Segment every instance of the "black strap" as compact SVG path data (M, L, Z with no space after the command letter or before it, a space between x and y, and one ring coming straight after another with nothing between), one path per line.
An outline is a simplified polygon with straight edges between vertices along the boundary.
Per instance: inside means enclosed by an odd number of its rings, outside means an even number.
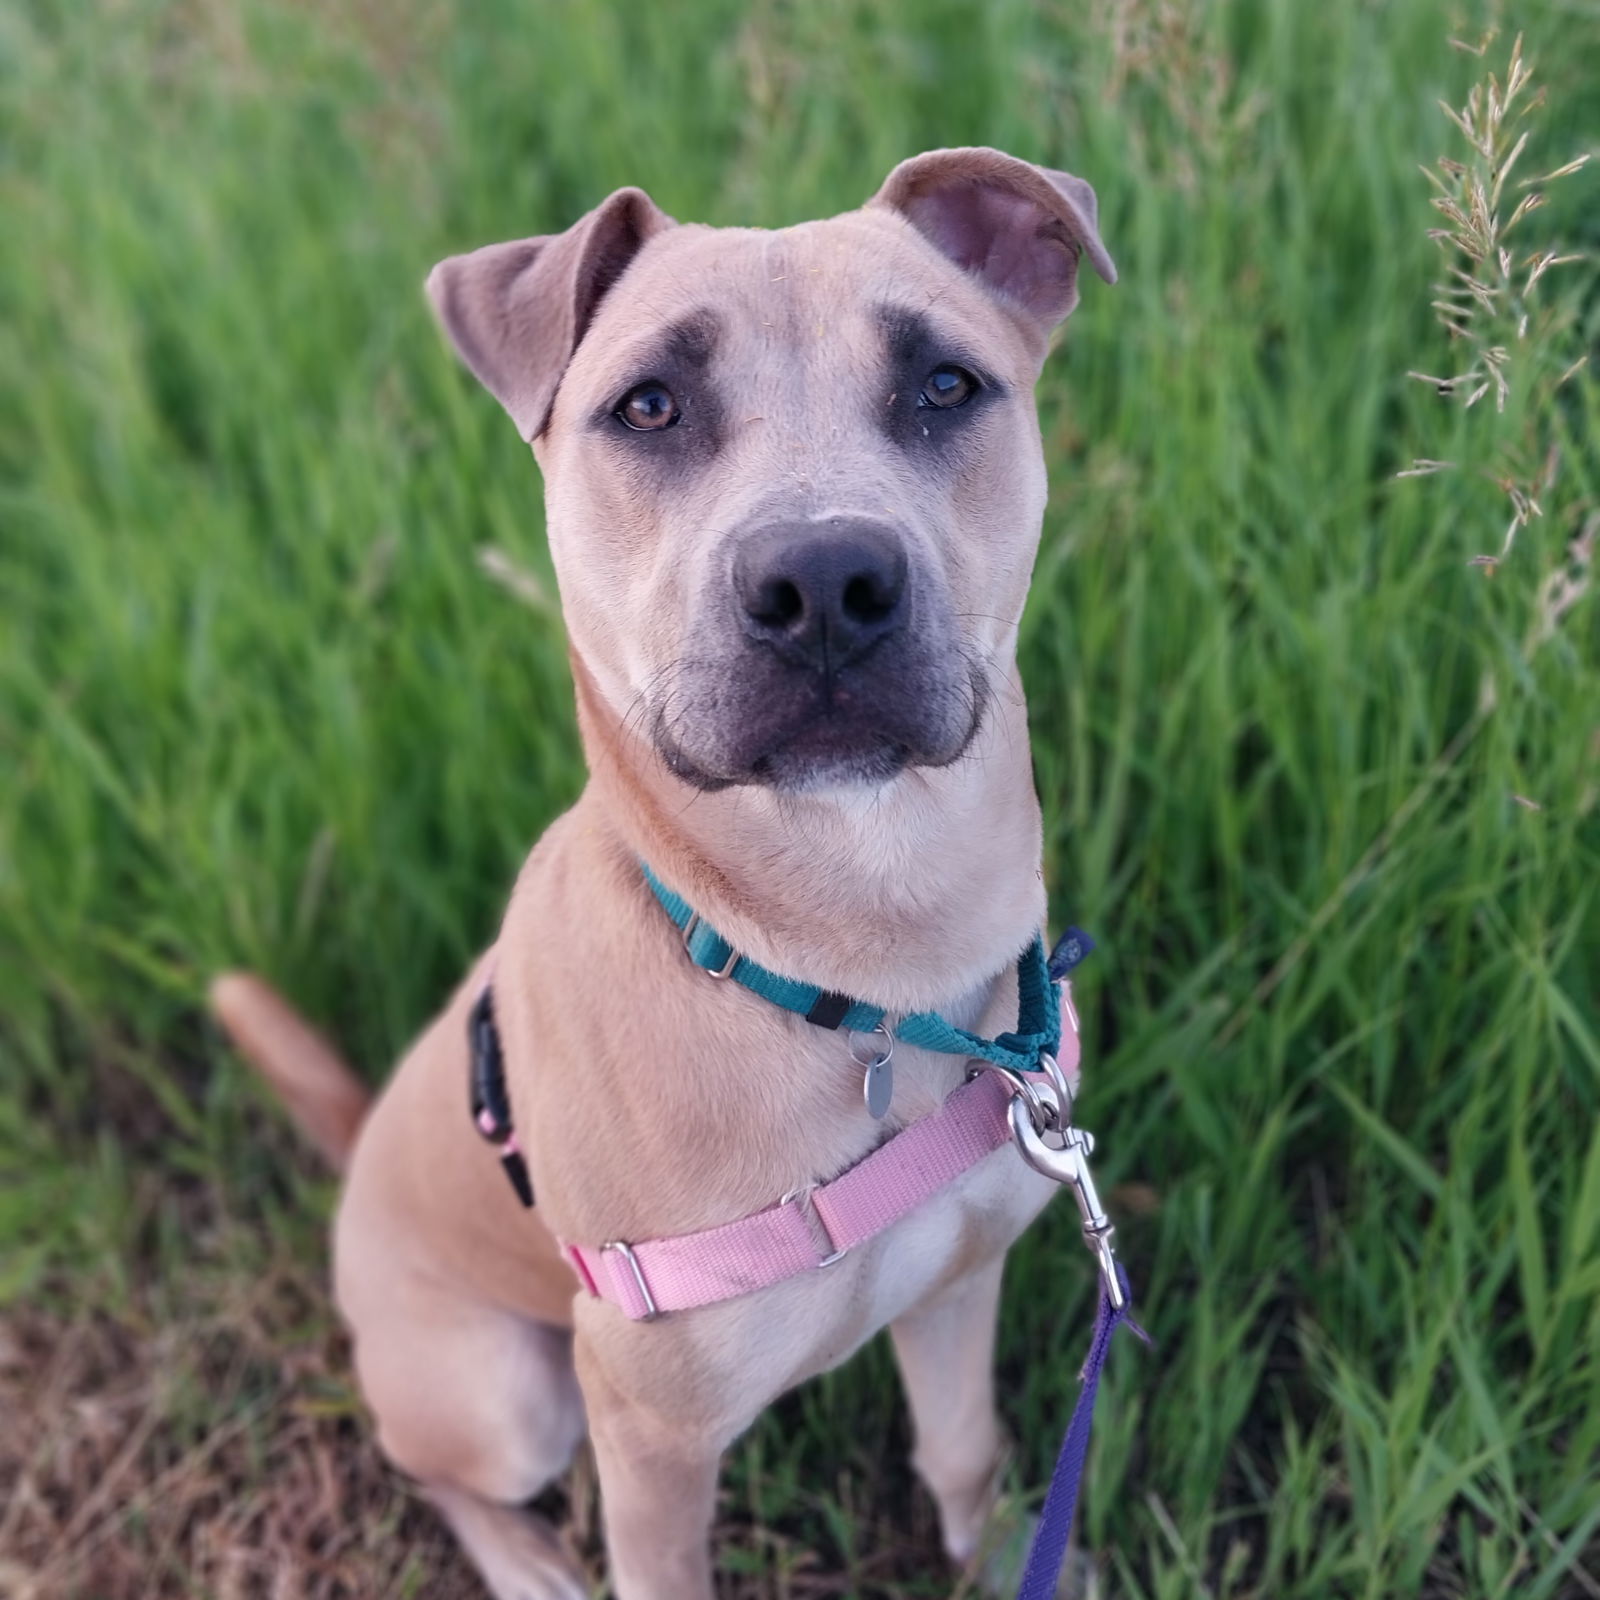
M469 1016L470 1105L473 1124L482 1137L497 1147L502 1168L523 1207L533 1208L536 1200L527 1164L517 1141L504 1077L503 1052L494 1013L491 989L486 985Z

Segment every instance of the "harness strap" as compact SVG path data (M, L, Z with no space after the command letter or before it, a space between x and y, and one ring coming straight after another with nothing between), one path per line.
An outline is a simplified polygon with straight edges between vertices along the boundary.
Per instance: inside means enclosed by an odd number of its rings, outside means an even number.
M615 1303L632 1321L649 1320L663 1312L685 1310L734 1298L828 1265L898 1221L1012 1139L1008 1111L1011 1092L994 1073L982 1072L949 1095L938 1111L906 1127L833 1181L801 1190L772 1207L733 1222L691 1234L634 1243L612 1242L598 1248L566 1244L564 1250L591 1295Z
M933 1010L908 1014L889 1028L887 1009L774 972L739 952L675 891L664 885L647 864L641 864L644 877L658 902L681 933L689 959L715 978L730 979L766 1000L821 1027L867 1032L883 1027L899 1039L928 1050L987 1062L1014 1072L1038 1071L1040 1053L1055 1054L1061 1042L1059 1004L1042 938L1037 934L1017 962L1019 1002L1017 1029L992 1040L958 1027ZM1082 958L1075 943L1063 971ZM1071 929L1069 935L1093 948L1079 930Z
M694 963L715 977L729 978L763 998L824 1028L869 1032L884 1022L884 1009L773 972L734 950L733 946L698 915L682 897L662 883L647 864L642 867L645 878L659 903L682 933L686 951Z
M473 1123L480 1135L496 1147L503 1170L523 1207L532 1208L536 1202L527 1163L517 1139L504 1077L503 1053L494 1013L492 989L487 979L469 1015L470 1105Z

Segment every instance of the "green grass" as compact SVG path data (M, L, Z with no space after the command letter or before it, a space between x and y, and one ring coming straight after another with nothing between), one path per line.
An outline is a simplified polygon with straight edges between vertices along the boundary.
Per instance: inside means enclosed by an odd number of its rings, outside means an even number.
M1438 264L1421 165L1453 146L1442 112L1484 68L1445 43L1463 25L1451 4L1087 4L730 0L686 6L185 4L13 5L0 27L0 1297L31 1327L109 1326L161 1356L152 1438L176 1460L252 1402L232 1493L270 1496L279 1416L310 1406L297 1367L329 1341L321 1300L262 1286L316 1277L330 1191L199 1016L206 976L226 964L265 970L378 1074L490 936L522 853L582 785L560 622L489 579L476 552L492 544L549 582L536 477L509 424L442 348L419 291L433 260L479 242L560 228L620 183L641 183L676 217L776 225L857 204L903 155L941 144L988 142L1090 177L1122 283L1093 283L1039 390L1054 493L1023 643L1055 911L1103 943L1082 981L1093 1126L1155 1350L1116 1352L1092 1458L1083 1526L1121 1597L1600 1595L1600 627L1592 593L1539 651L1523 647L1539 581L1600 491L1593 364L1542 425L1563 451L1553 500L1492 583L1465 563L1502 533L1501 497L1475 474L1393 481L1416 455L1488 464L1521 417L1456 411L1404 374L1452 366L1428 303ZM945 1593L899 1454L904 1428L886 1354L881 1349L785 1403L730 1459L726 1564L749 1595ZM1065 1205L1018 1248L1009 1277L1001 1356L1026 1484L1040 1485L1073 1396L1092 1292ZM1528 0L1518 16L1550 101L1534 118L1530 174L1597 142L1600 25L1582 0ZM1525 241L1600 245L1594 169L1559 185ZM176 1593L229 1593L181 1540L149 1568ZM1595 272L1575 267L1576 351L1600 334ZM136 1554L155 1536L143 1501L107 1530ZM393 1592L446 1592L411 1570Z

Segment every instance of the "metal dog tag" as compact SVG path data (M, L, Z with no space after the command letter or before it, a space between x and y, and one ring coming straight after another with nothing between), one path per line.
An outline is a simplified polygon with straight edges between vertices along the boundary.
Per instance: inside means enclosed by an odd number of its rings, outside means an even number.
M879 1120L886 1116L891 1107L894 1089L894 1074L891 1059L886 1055L865 1066L863 1081L863 1094L867 1110L874 1119Z
M894 1088L892 1061L894 1049L894 1037L885 1023L880 1022L867 1037L872 1040L882 1038L882 1049L865 1059L857 1047L857 1035L852 1031L849 1046L851 1058L863 1071L863 1098L869 1114L877 1121L887 1115L892 1103Z

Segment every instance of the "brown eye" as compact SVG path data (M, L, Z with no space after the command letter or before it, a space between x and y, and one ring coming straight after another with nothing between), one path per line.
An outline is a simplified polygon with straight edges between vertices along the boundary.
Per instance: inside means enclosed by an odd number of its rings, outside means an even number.
M952 364L946 364L935 368L926 379L919 398L921 403L943 409L954 408L966 402L978 388L978 381L969 371Z
M680 412L675 398L665 386L657 382L649 382L636 386L624 398L614 414L627 426L635 431L656 431L669 427L678 420Z

